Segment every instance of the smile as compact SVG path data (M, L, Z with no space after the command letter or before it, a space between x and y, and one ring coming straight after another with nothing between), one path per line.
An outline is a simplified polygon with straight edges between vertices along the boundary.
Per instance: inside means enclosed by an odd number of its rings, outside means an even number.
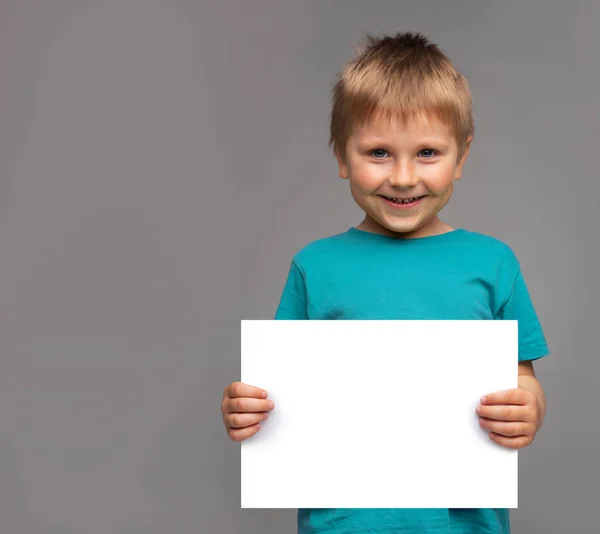
M392 197L388 197L381 195L380 196L384 199L388 205L391 205L395 207L399 207L406 208L414 206L418 204L424 196L415 197L404 199Z

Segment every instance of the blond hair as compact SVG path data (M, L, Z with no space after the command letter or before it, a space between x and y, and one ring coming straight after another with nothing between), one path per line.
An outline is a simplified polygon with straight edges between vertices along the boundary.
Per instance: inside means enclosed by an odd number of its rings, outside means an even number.
M375 113L390 117L396 117L406 124L424 114L435 117L452 128L458 145L459 159L465 149L468 138L474 135L471 94L467 80L457 71L448 57L434 44L421 34L408 32L389 36L375 37L371 35L366 35L367 43L357 57L348 63L338 75L337 81L333 89L329 147L345 161L346 155L346 144L353 130L371 119Z

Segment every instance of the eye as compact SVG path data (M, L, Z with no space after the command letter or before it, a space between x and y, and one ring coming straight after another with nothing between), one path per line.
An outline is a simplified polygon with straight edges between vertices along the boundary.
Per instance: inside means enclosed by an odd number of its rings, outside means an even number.
M372 155L377 159L383 159L385 153L386 155L387 151L383 149L375 149L371 151L368 153Z
M437 151L433 149L424 149L419 153L422 154L425 158L426 159L430 159L437 154Z

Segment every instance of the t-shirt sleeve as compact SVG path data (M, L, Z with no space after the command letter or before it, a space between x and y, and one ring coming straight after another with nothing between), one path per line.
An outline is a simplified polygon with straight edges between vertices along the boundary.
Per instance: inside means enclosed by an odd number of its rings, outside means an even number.
M308 320L307 301L307 293L304 273L294 257L291 264L288 275L275 316L275 320Z
M517 273L513 280L512 287L507 300L498 312L497 319L518 321L518 357L519 361L534 360L538 359L549 354L549 350L547 344L544 333L531 300L529 292L520 267L517 266Z

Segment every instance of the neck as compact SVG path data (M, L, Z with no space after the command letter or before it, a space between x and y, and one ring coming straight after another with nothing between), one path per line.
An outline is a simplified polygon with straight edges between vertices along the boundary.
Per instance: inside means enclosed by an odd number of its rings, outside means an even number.
M418 228L414 230L406 232L395 232L383 226L367 215L360 225L357 226L357 229L379 234L393 237L414 238L432 236L446 233L455 230L450 226L437 217Z

